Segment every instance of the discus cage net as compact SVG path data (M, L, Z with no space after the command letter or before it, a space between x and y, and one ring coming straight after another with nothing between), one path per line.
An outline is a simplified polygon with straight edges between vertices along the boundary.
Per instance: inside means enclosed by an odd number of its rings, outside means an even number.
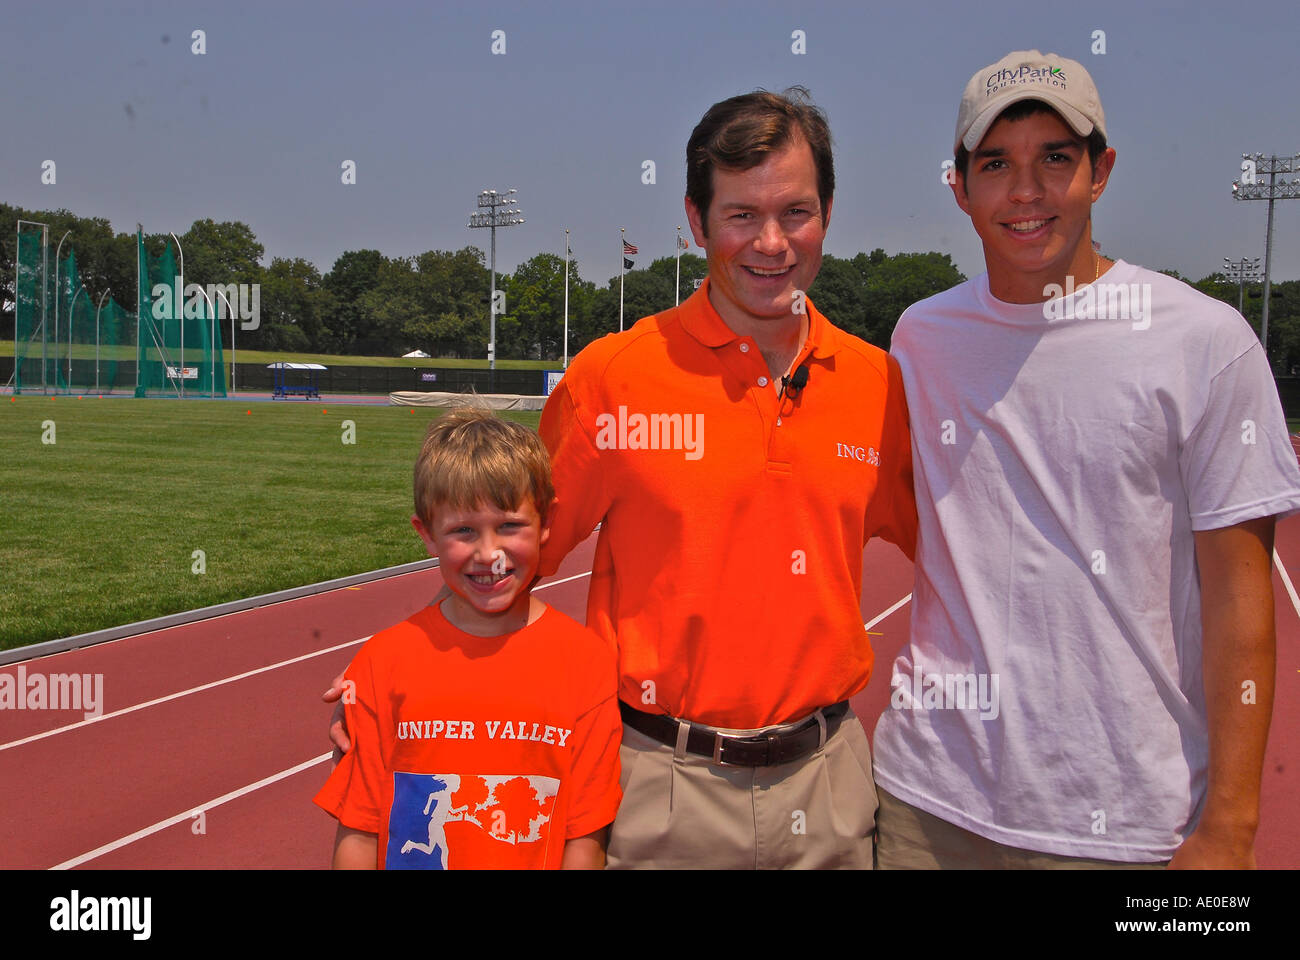
M51 255L49 226L19 219L16 230L14 305L14 365L10 380L15 393L226 397L226 383L221 341L211 307L200 293L185 297L170 243L158 257L146 251L142 229L137 229L137 289L134 307L126 310L107 290L91 290L82 282L73 246L61 260L58 246Z

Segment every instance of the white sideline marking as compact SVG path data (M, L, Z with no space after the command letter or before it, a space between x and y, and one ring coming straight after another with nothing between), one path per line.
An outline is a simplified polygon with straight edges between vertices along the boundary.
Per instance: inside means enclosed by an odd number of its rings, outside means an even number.
M1284 565L1275 547L1273 553L1273 560L1276 566L1296 612L1300 617L1300 599Z
M912 598L912 594L909 593L886 610L870 621L864 624L864 629L869 630L874 626L888 617L896 611L908 603Z
M348 647L363 643L371 637L367 636L293 658L191 688L149 701L69 724L0 745L0 752L12 748L112 718L123 715L260 674ZM590 571L540 585L533 592L591 575Z
M329 752L185 811L50 868L54 870L64 870L73 868L193 817L196 812L209 810L301 772L332 758L333 753ZM136 710L202 690L363 642L370 637L366 637L243 674L108 714L9 744L0 745L0 750L112 716ZM590 576L590 571L538 586L534 591Z
M188 689L149 701L124 708L36 734L25 738L0 745L0 752L5 750L61 733L160 704L192 694L230 683L364 642L370 637L365 637L337 645L332 647L310 653Z
M81 855L49 868L53 870L64 870L69 869L125 846L168 827L192 818L195 813L206 811L310 768L331 758L332 752L320 756L243 787L147 827Z
M591 571L582 573L540 585L534 588L532 592L535 592L557 585L583 578L591 575Z

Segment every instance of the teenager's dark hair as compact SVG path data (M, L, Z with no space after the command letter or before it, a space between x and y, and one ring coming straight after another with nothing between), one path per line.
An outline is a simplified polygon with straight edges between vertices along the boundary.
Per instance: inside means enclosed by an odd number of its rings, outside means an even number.
M1040 100L1029 99L1015 102L999 115L998 119L1019 120L1032 115L1047 112L1059 114L1050 104ZM1086 140L1090 161L1094 167L1107 148L1107 138L1095 128ZM955 167L964 177L967 173L970 157L970 153L962 143L955 154Z

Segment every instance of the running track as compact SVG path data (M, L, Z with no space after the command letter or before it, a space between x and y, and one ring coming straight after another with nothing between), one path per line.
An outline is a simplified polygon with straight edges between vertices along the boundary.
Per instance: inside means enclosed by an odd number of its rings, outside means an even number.
M331 769L325 731L331 711L318 697L367 636L422 607L441 585L434 569L22 663L31 672L104 674L104 716L87 722L78 711L5 711L0 714L0 868L325 868L329 861L335 822L310 802ZM1300 515L1279 525L1274 581L1278 644L1277 693L1265 769L1257 852L1260 867L1300 867L1300 824L1294 819L1294 799L1300 791L1300 604L1283 569L1300 573ZM889 666L908 633L911 566L894 546L874 540L863 555L863 612L877 655L872 681L852 704L870 732L888 700ZM572 553L556 576L538 587L543 599L581 621L595 536ZM19 664L0 671L16 675Z

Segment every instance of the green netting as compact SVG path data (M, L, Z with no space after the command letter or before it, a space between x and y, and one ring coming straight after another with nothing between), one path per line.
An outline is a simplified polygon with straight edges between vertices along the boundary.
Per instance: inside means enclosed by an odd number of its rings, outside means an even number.
M143 235L138 232L137 241L140 265L139 290L139 329L136 353L138 374L135 396L227 396L220 336L206 298L193 283L178 293L176 261L169 243L157 258L148 253L143 244Z
M102 292L96 301L81 279L74 251L60 263L56 272L41 230L19 231L16 270L15 392L78 393L131 392L134 388L134 318Z
M17 236L15 306L15 393L43 391L53 381L56 362L50 351L50 332L45 321L52 310L52 278L46 276L49 266L44 231L29 230L25 233L20 229Z
M123 308L102 290L90 290L82 280L74 251L56 265L49 253L46 231L20 228L17 237L15 305L15 392L88 393L134 392L136 396L227 396L219 323L213 317L205 291L192 284L178 295L176 262L169 245L159 257L150 256L144 249L142 232L136 235L140 258L138 316Z
M95 377L95 393L132 393L135 386L135 341L136 327L134 314L125 310L112 298L108 298L97 311L100 341L94 363ZM117 345L111 350L104 348L108 341Z

